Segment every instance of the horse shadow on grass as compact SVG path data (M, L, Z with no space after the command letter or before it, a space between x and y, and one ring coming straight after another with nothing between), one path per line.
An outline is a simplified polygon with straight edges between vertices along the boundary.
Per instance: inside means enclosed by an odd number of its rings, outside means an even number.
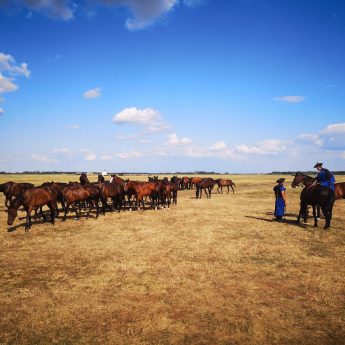
M289 225L296 226L304 228L308 228L308 225L303 223L296 223L296 220L290 219L284 219L281 221L277 221L274 219L269 219L261 217L250 216L246 216L244 217L258 220L263 221L270 223L284 224ZM293 214L292 216L294 216Z

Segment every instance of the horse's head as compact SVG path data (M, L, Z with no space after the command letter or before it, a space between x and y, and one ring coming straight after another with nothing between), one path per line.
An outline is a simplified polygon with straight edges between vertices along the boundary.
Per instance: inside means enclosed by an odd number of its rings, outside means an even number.
M13 223L15 219L17 216L17 210L13 208L9 208L8 211L8 218L7 223L9 226L13 225Z
M300 172L296 172L295 176L294 174L294 179L291 184L292 188L296 188L296 187L301 185L303 182L304 178L304 174L303 174Z
M125 193L126 191L127 193L129 186L128 188L129 180L128 178L127 180L125 180L123 188Z

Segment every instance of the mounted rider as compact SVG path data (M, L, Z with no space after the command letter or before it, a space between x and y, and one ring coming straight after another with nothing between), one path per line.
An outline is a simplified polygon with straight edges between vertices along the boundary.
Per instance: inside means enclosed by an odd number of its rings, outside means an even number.
M322 167L323 165L323 163L318 162L313 166L318 170L318 174L315 179L320 185L327 187L333 191L334 191L334 187L335 179L332 173L327 169Z

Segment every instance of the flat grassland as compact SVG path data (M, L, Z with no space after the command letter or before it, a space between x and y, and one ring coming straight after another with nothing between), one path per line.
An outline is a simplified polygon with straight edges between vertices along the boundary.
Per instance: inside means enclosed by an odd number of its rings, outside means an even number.
M0 197L0 344L241 344L345 344L345 199L335 202L331 230L323 231L324 219L320 220L319 228L314 229L312 220L298 227L294 222L299 209L299 196L301 189L291 189L292 176L286 176L288 201L286 223L273 222L274 197L272 189L278 176L262 175L231 175L237 186L235 194L217 194L215 188L211 199L195 200L194 190L179 192L177 205L165 211L159 210L108 212L98 219L82 217L78 222L71 215L64 223L59 218L54 225L37 220L28 233L24 231L24 213L20 213L13 226L8 230L3 194ZM47 181L69 181L78 179L77 175L12 175L1 175L0 183L7 181L41 183ZM338 181L345 181L345 177L336 177ZM89 180L96 181L96 175Z

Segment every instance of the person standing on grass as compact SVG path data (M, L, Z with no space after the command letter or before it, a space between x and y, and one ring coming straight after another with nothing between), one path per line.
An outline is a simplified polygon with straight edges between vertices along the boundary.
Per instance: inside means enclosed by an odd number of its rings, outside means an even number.
M275 215L277 221L282 221L283 218L285 214L285 208L287 204L286 199L285 191L286 189L283 184L285 180L285 178L281 178L276 181L278 183L277 184L273 189L276 198L274 215Z

